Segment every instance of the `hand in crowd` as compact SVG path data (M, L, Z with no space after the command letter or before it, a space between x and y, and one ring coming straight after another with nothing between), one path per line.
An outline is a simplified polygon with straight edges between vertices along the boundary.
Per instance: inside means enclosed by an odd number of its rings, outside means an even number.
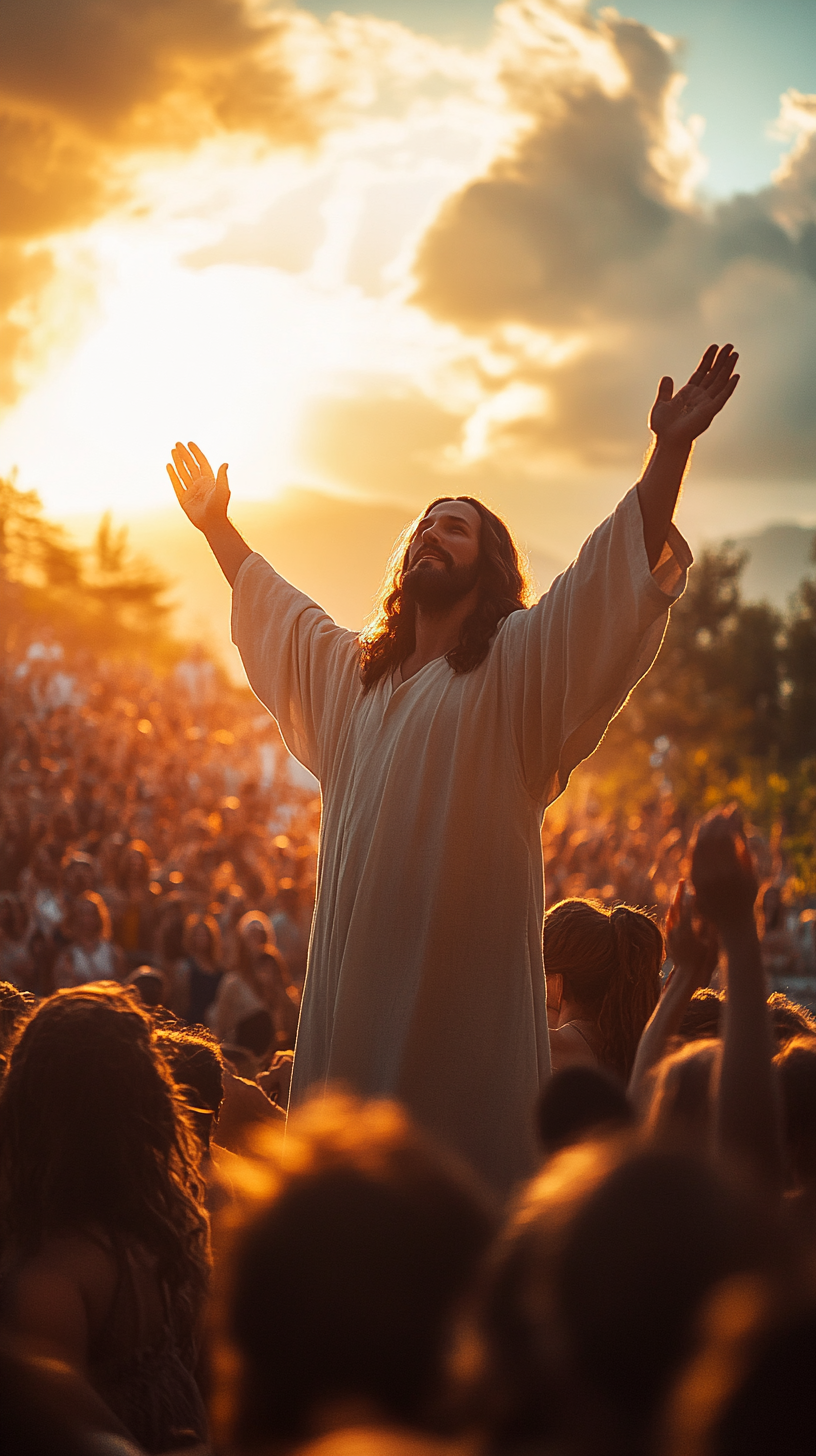
M732 923L751 919L758 890L756 873L750 851L747 844L740 810L735 804L724 810L713 810L700 821L690 848L691 876L699 913L720 929Z
M694 988L708 984L717 964L719 945L716 928L712 922L701 917L697 909L694 891L685 879L681 878L670 906L666 923L666 950L674 965L673 974L688 980Z

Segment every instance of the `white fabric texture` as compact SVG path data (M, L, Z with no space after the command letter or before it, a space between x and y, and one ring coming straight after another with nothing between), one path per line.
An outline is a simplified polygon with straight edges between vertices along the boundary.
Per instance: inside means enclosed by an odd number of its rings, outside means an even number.
M359 673L358 640L254 553L242 565L234 585L232 631L253 690L277 720L287 748L320 780L323 805L316 908L296 1051L290 1106L314 1090L341 1084L367 1097L396 1097L425 1126L465 1157L489 1184L504 1192L536 1166L532 1110L550 1064L541 943L544 893L540 831L545 808L565 787L571 770L595 748L610 721L657 655L671 603L681 594L692 555L674 526L655 572L649 570L635 488L586 541L575 561L531 610L514 612L501 623L481 666L458 676L441 657L398 686L390 676L364 694Z

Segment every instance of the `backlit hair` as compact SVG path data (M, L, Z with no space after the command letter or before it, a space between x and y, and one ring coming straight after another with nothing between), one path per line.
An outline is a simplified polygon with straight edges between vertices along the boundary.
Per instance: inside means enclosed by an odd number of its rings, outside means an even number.
M561 902L548 911L544 920L544 960L546 973L562 975L565 994L598 1027L598 1060L628 1082L639 1039L660 995L660 969L664 956L664 940L658 927L646 912L622 904L610 911L598 903L574 897Z
M209 1279L208 1222L203 1204L204 1188L198 1172L199 1149L188 1110L157 1045L151 1021L127 991L99 986L59 991L42 1003L23 1027L11 1049L0 1097L0 1241L8 1255L19 1260L35 1255L50 1238L77 1231L106 1236L120 1261L129 1242L151 1254L180 1348L192 1354Z
M405 597L403 587L411 544L430 511L438 505L454 500L466 503L477 511L481 522L477 605L462 626L459 642L445 657L455 673L465 673L477 668L487 655L490 643L501 621L513 612L527 608L532 598L531 585L513 538L506 524L479 500L468 496L438 498L401 535L391 556L379 605L360 636L361 676L366 692L410 655L415 646L415 603Z

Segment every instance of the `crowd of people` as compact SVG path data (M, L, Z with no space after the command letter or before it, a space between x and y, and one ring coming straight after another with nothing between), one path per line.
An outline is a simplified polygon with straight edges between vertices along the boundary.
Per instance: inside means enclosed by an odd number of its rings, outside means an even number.
M816 1022L806 989L816 975L815 909L793 895L781 852L729 810L687 824L665 791L634 816L607 819L591 802L554 816L543 835L550 907L543 926L554 1071L535 1110L541 1169L503 1207L395 1104L362 1102L338 1091L283 1118L314 895L319 804L314 784L291 767L268 717L197 657L163 680L133 666L68 664L51 643L5 668L0 701L0 1418L3 1451L31 1456L207 1450L342 1456L499 1456L689 1456L803 1452L813 1444L809 1373L816 1333Z
M313 908L319 803L316 788L285 753L270 720L250 697L231 687L203 657L190 657L165 679L130 665L65 663L57 645L35 643L5 675L0 708L0 978L37 997L102 980L135 980L145 994L192 1024L210 1025L220 1041L265 1055L264 1034L277 1052L292 1048Z

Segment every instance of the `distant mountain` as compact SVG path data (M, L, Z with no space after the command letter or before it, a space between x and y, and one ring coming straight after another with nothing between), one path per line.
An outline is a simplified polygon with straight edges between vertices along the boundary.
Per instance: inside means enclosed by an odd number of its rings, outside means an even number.
M816 573L816 565L811 554L816 534L816 528L809 528L793 523L773 523L757 533L734 538L737 548L748 553L748 560L742 574L741 583L743 595L749 600L765 600L781 610L788 606L790 597L804 576Z

